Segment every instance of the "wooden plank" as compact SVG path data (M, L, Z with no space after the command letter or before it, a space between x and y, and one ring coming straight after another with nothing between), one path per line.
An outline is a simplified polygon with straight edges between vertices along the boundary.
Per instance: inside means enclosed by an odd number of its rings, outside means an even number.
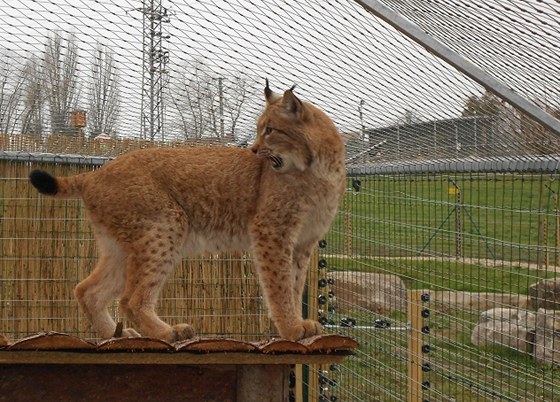
M277 338L262 342L259 342L255 344L259 351L266 354L284 354L288 353L299 354L306 354L310 352L308 347L299 342L295 342L280 338Z
M225 338L196 338L187 340L174 344L176 351L209 353L212 352L226 352L230 353L235 352L254 352L258 351L258 347L251 343L233 339Z
M12 402L45 401L104 401L136 402L140 401L191 402L236 402L236 367L232 365L206 366L173 365L162 367L158 365L68 365L18 365L4 366L0 372L0 399ZM148 354L142 354L145 358Z
M21 364L149 364L195 364L199 365L230 364L242 365L249 364L319 364L342 363L345 356L333 354L328 355L306 354L279 354L249 353L210 353L206 354L196 353L162 353L158 352L142 353L115 353L109 352L99 353L64 351L20 351L0 350L0 365Z
M76 337L67 334L55 332L47 332L45 333L39 333L19 340L8 347L8 350L89 350L96 349L96 345Z
M162 340L158 339L142 337L136 338L113 338L102 342L98 344L97 349L99 351L119 351L138 352L151 351L149 352L157 351L161 352L166 351L170 352L176 349L170 344Z
M358 342L351 338L335 334L328 334L324 335L319 335L307 338L300 341L303 345L307 346L312 353L331 353L336 352L351 351L359 347Z

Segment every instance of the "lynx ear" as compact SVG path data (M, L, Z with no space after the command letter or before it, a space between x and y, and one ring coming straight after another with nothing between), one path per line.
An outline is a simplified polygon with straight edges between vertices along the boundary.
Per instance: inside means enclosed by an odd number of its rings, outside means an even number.
M269 83L268 79L265 79L266 87L265 85L264 93L266 102L269 103L269 104L274 102L280 98L280 96L272 91L269 86Z
M290 113L296 115L299 119L303 113L303 103L295 96L293 92L295 85L289 90L285 91L283 96L282 103L285 110Z

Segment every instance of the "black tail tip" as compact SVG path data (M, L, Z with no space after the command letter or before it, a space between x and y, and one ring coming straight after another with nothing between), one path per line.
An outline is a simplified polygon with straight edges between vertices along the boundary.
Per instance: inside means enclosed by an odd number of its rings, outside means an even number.
M49 195L55 195L58 191L55 177L54 177L47 172L42 170L34 170L30 173L29 177L31 184L41 193Z

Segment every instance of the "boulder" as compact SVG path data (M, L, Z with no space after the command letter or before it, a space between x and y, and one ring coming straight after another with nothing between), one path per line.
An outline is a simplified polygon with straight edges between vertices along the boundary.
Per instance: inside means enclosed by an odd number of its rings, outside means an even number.
M534 331L536 323L536 313L524 310L509 308L494 308L481 313L478 324L475 327L471 336L471 341L475 346L492 345L496 345L505 346L526 353L531 353L533 349Z
M560 278L544 279L529 286L529 293L530 307L535 310L544 309L560 309Z
M537 313L535 338L534 357L537 362L545 364L549 364L560 365L560 311L543 309L539 309Z
M335 272L331 273L330 278L334 279L331 289L336 296L336 307L337 311L344 314L357 307L359 307L379 313L386 313L392 311L407 311L407 291L404 283L397 275L348 271L344 272Z

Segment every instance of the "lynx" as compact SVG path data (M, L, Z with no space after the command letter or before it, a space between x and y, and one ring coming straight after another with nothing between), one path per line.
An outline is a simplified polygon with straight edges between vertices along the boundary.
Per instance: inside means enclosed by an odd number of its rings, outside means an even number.
M103 339L114 336L116 324L108 312L108 304L120 296L120 308L135 327L122 329L122 337L148 336L173 342L194 337L193 327L183 323L171 326L161 320L155 312L158 296L166 280L183 255L239 250L251 252L270 318L282 338L297 340L321 333L320 323L302 318L301 304L308 264L314 248L332 222L345 187L344 143L331 119L319 109L295 96L293 87L282 94L274 93L266 82L265 108L257 123L256 140L250 149L227 147L218 148L146 149L124 154L97 170L68 177L54 177L45 171L33 170L29 180L41 193L59 198L82 198L98 245L99 259L93 272L75 287L75 296L94 329Z

